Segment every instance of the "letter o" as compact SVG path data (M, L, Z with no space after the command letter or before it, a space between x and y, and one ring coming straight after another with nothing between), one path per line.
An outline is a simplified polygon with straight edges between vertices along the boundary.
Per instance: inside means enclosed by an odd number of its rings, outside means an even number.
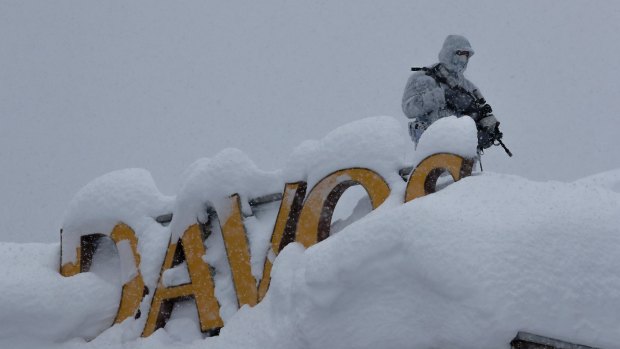
M464 158L457 155L445 153L439 153L430 156L421 161L413 171L408 182L405 195L405 203L436 191L436 183L439 176L446 170L451 175L455 182L471 174L473 166L473 160Z
M307 248L318 242L323 240L329 236L332 215L338 201L345 190L354 185L362 185L368 194L374 209L383 203L390 194L390 189L386 181L378 174L370 169L360 168L351 168L337 171L327 176L317 183L311 191L301 210L296 232L296 240Z

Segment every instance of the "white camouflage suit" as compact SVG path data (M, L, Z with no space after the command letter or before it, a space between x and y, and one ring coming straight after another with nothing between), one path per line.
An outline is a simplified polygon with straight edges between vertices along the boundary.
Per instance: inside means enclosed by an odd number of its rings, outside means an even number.
M442 48L438 56L439 62L428 69L435 69L435 76L440 76L443 81L439 81L426 71L419 71L412 74L407 82L402 100L402 108L405 115L410 119L409 130L412 139L416 144L424 131L428 126L440 118L452 115L460 116L471 115L480 127L481 122L483 127L494 127L497 122L493 116L478 119L477 111L474 107L476 100L481 100L482 96L475 85L464 77L463 73L466 69L469 58L475 53L466 37L458 35L449 35L445 40Z

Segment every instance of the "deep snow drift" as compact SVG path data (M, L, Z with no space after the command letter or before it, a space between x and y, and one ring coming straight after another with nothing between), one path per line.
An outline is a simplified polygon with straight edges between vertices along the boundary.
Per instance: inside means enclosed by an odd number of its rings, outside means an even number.
M245 200L281 187L285 181L307 179L310 186L332 170L361 165L377 170L388 182L392 190L389 200L371 213L359 191L349 189L338 206L333 224L351 223L323 242L304 250L299 244L290 244L276 258L269 292L261 304L237 310L231 296L231 280L220 237L212 236L207 240L209 262L216 267L216 291L225 325L219 337L201 338L192 301L177 307L166 327L145 339L137 339L145 316L110 328L118 303L123 275L113 248L97 257L91 272L64 279L58 272L59 244L0 244L3 296L0 302L0 346L5 347L56 346L60 347L143 348L185 347L204 348L504 348L520 329L573 342L605 348L620 348L620 169L572 182L535 182L515 176L485 172L477 173L426 197L402 205L405 184L397 174L399 168L412 165L429 153L447 151L471 155L473 124L466 118L441 120L423 136L418 151L405 157L401 148L410 146L394 118L385 117L362 120L338 129L321 141L307 141L294 152L287 168L275 173L260 172L241 152L229 150L211 160L200 160L187 171L185 182L176 198L162 197L144 170L128 170L95 180L82 191L69 206L65 220L67 235L82 229L107 229L117 219L135 219L141 238L142 272L148 285L155 285L168 238L192 218L178 213L192 211L205 198L217 207L218 199L238 191ZM265 257L277 205L271 205L246 221L253 256ZM161 226L151 218L170 209L175 215L169 226ZM124 185L140 178L141 186L126 195ZM253 273L259 274L261 263L253 260ZM169 282L173 284L184 276L171 275ZM224 181L219 189L209 185ZM129 214L124 205L134 206ZM109 191L109 185L123 190ZM89 204L93 196L101 201Z

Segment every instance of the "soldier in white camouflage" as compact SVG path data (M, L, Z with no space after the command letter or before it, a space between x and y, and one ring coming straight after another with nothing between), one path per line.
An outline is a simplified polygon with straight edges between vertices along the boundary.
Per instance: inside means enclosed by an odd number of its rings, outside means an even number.
M483 150L493 145L497 141L501 141L502 135L498 128L499 123L494 116L491 109L476 86L463 76L469 60L475 53L466 37L458 35L449 35L445 40L442 48L438 56L439 62L430 67L418 68L412 68L413 72L406 85L402 101L402 108L405 115L411 120L409 124L409 133L416 146L421 136L428 126L440 118L452 115L459 117L467 115L473 118L478 128L478 135L479 149Z

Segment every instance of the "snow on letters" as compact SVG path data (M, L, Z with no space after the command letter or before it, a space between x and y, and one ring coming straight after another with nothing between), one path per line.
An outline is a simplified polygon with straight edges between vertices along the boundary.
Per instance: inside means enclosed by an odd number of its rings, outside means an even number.
M365 190L373 210L391 198L392 205L409 201L433 192L440 174L446 170L455 181L471 174L475 147L475 126L454 117L435 127L442 136L451 135L453 149L465 156L427 150L427 154L412 171L404 176L401 170L405 165L401 150L406 146L400 125L392 117L376 117L362 120L336 129L321 141L306 141L294 152L283 171L265 172L258 169L240 150L226 149L213 158L198 160L185 171L179 195L171 199L160 194L147 171L137 169L118 171L98 178L81 190L70 205L61 234L61 274L68 277L89 270L99 242L103 239L111 239L120 258L122 293L114 323L121 323L128 319L139 322L144 337L149 336L169 321L176 302L192 298L197 309L199 327L203 333L217 334L228 318L244 305L254 306L264 298L270 284L273 259L288 244L296 242L307 248L329 237L333 216L340 198L348 188L358 185ZM429 129L427 138L432 139L433 130ZM171 219L165 219L167 211L172 213ZM168 235L167 247L162 245Z

